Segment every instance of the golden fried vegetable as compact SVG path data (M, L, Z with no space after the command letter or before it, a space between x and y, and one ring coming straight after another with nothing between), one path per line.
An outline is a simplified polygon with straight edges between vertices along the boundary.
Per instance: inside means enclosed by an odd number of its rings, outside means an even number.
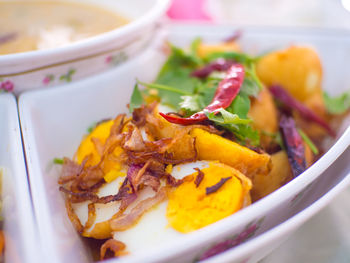
M265 88L259 93L258 98L253 99L251 105L248 115L253 121L253 127L258 130L262 131L266 131L272 133L277 132L278 128L278 121L277 110L273 100L273 98L269 91Z
M260 154L246 147L240 145L227 139L215 134L210 133L201 129L194 129L191 133L192 136L196 138L196 147L198 154L198 158L201 160L217 160L238 170L249 177L253 176L256 173L267 174L270 169L270 156L267 154Z
M260 199L276 190L286 183L292 179L292 173L286 152L284 151L280 151L271 155L272 166L272 170L268 175L264 174L256 174L253 178L253 188L251 194L253 202Z
M309 47L296 46L292 46L284 50L272 52L264 56L257 64L256 70L259 77L266 86L277 84L281 85L297 99L302 102L313 96L317 95L321 96L322 94L321 86L322 74L322 68L320 60L315 50Z

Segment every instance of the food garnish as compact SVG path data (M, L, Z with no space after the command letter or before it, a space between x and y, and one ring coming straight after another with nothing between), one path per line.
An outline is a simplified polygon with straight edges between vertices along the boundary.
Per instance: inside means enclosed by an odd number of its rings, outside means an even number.
M204 177L204 173L198 168L194 168L198 173L194 182L197 188L198 188L198 187L202 181Z
M212 186L206 188L206 194L208 195L214 193L220 189L225 183L227 181L233 177L227 177L225 178L221 178L221 180L216 184Z
M101 247L101 260L110 256L117 257L156 246L171 239L207 226L234 213L274 191L302 173L318 158L323 149L313 143L335 133L330 124L332 117L327 111L320 87L321 72L319 59L316 52L310 48L296 47L281 51L275 51L257 58L241 52L239 45L234 38L227 42L216 44L204 44L199 38L193 42L189 51L170 45L171 53L153 83L147 83L137 80L128 106L131 116L120 114L114 119L96 123L82 141L73 159L64 158L59 182L61 191L65 196L68 216L79 233L85 237L108 240ZM308 76L301 74L288 64L299 59ZM307 92L298 90L291 80L312 87ZM282 54L288 58L287 63L277 54ZM302 61L309 56L310 60Z

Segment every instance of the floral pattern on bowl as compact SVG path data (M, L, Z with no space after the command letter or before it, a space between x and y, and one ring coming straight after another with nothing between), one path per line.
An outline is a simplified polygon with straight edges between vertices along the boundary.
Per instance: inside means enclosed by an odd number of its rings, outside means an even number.
M159 39L153 40L151 33L147 38L137 38L117 48L103 52L70 60L68 59L63 62L48 65L21 72L16 72L12 74L0 74L0 90L11 92L17 95L27 90L57 86L94 75L118 66L139 55L140 52L151 46L156 42L158 43Z
M238 245L255 236L256 232L261 226L263 222L265 219L265 217L263 217L258 220L255 220L246 225L244 229L240 232L225 240L213 245L203 253L201 253L203 254L196 259L200 260L204 260L211 257L223 252Z

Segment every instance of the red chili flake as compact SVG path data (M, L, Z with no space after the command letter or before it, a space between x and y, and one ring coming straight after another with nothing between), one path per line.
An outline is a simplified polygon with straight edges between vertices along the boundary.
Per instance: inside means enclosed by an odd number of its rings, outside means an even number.
M302 138L296 128L294 119L291 117L287 117L286 115L282 115L280 122L280 127L284 143L288 157L288 159L292 169L293 177L297 176L306 170L305 151Z
M206 195L208 195L215 192L221 188L226 182L227 181L232 178L232 176L230 177L222 178L218 183L210 187L207 187L206 190Z
M198 168L194 168L194 171L195 169L198 173L194 182L197 188L199 186L202 181L204 177L204 173Z

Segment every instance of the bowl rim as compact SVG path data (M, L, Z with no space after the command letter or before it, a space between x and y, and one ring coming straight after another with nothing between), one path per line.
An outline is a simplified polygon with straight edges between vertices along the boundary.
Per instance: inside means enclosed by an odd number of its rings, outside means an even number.
M170 0L155 0L155 2L151 8L143 15L127 24L109 31L59 47L40 50L36 50L18 53L13 53L0 55L0 64L7 64L11 65L19 63L31 62L32 59L42 59L53 56L58 54L62 57L79 51L79 53L88 52L94 49L94 47L103 46L104 43L112 41L116 39L122 39L128 35L140 29L156 22L166 11L170 4ZM99 5L97 1L95 5Z
M167 244L161 244L159 248L163 251L167 251L167 255L163 256L162 259L168 259L176 256L173 246L182 246L181 251L184 253L202 246L206 240L213 240L219 236L227 232L228 229L238 222L247 221L247 222L258 215L262 215L282 202L287 200L299 192L305 187L312 182L328 168L346 149L350 144L350 125L342 134L328 151L316 162L303 173L288 184L255 203L238 212L233 216L227 217L204 228L198 230L179 240L175 240ZM60 94L65 94L81 81L76 82L52 88L48 90L34 90L21 94L19 100L19 113L24 126L29 127L32 125L28 122L29 113L24 110L33 102L39 99L41 95L49 95L53 97ZM147 259L152 260L159 260L159 253L155 251L151 251L136 255L132 255L125 257L125 261L130 260L140 260L147 255ZM324 31L320 30L299 30L293 27L290 32L301 35L307 33L313 33L318 36ZM31 148L31 154L33 157L33 145L27 145L33 143L31 136L25 131L23 135L25 145ZM286 28L277 30L271 30L275 34L285 34ZM31 170L37 170L37 163L31 165L35 166L28 169L29 175ZM339 33L331 35L342 38L347 37ZM249 27L244 27L248 30L253 28ZM217 25L218 29L223 25ZM323 32L331 32L328 29ZM279 199L276 205L276 197ZM216 28L214 27L209 25L209 28ZM169 35L171 36L172 32L171 29ZM80 82L89 81L86 79ZM267 30L272 29L267 26ZM123 258L119 260L123 263ZM82 88L76 87L77 88L82 90Z
M341 180L332 188L317 200L313 203L304 209L280 224L268 230L255 238L246 242L239 246L230 249L208 259L203 261L203 263L220 262L227 262L227 260L232 260L233 256L239 254L246 254L253 251L258 248L264 246L265 243L270 242L277 239L281 236L288 235L294 229L296 229L313 216L317 214L320 210L326 206L350 185L350 171L348 171L342 180ZM336 165L336 162L332 164L332 165Z

